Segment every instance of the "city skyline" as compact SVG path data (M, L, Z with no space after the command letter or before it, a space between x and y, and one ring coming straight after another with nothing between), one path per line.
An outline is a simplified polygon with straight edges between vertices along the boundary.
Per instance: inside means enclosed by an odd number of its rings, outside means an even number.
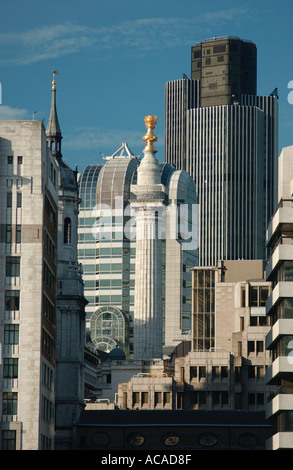
M279 153L283 147L291 145L291 129L293 125L293 108L287 99L291 89L287 86L293 78L293 66L286 60L290 53L289 26L291 6L277 10L271 1L254 4L249 1L239 7L230 1L223 1L220 6L213 1L201 7L188 0L178 5L175 1L168 2L168 11L164 2L139 4L129 0L120 5L117 1L101 2L97 6L88 1L83 4L82 12L74 1L69 12L64 2L58 3L53 0L51 11L45 11L43 5L36 7L31 0L24 5L17 0L4 5L1 26L0 80L2 92L0 110L0 119L43 119L46 127L49 117L48 103L50 96L51 70L57 70L56 84L59 119L62 123L64 160L73 168L77 164L80 171L88 164L103 162L102 155L111 155L125 140L136 154L142 155L141 121L146 114L158 115L157 136L158 160L164 160L164 86L167 81L179 79L184 74L191 76L190 63L191 47L209 37L234 36L253 41L257 45L258 74L257 95L268 95L277 87L279 92Z

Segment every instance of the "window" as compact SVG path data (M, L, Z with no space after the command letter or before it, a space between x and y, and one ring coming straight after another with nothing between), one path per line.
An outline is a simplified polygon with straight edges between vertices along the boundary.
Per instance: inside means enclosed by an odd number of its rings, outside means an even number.
M2 413L4 415L16 415L17 413L17 393L13 392L3 392L3 397L2 406L3 404Z
M21 243L21 225L16 225L16 243Z
M138 406L139 404L139 392L133 392L132 396L133 398L133 406Z
M7 257L6 260L6 276L9 277L19 277L20 275L20 257Z
M12 194L13 193L9 192L7 194L7 208L11 208L12 206Z
M199 380L203 379L201 378L206 378L206 367L204 366L199 366Z
M16 431L14 430L3 430L2 433L2 450L16 450Z
M155 398L155 406L161 405L162 403L162 393L160 392L155 392L154 396Z
M12 226L11 224L7 224L6 227L6 243L12 243Z
M4 344L18 344L19 342L19 325L17 324L6 324L4 327Z
M220 45L215 45L213 48L213 52L216 53L221 53L226 52L226 45L224 44Z
M248 353L249 354L255 351L255 345L254 341L248 341L247 347Z
M17 193L17 206L18 208L22 207L22 193Z
M8 310L19 310L20 298L20 291L8 290L9 291L5 291L5 309Z
M269 294L269 290L268 286L250 286L249 293L249 306L254 307L265 307L267 298L268 298Z
M245 287L241 287L241 307L245 307L246 305L246 300L245 302L246 296L246 289Z
M142 406L145 405L149 404L148 403L148 392L142 392L141 396L141 400Z
M16 358L4 358L3 377L6 378L11 379L18 378L18 359Z
M64 243L66 244L70 244L71 242L71 219L68 217L66 217L64 221Z

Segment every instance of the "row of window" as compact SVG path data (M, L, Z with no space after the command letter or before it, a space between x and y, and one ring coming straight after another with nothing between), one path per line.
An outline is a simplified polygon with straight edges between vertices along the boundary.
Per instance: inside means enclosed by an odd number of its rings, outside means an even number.
M83 265L84 273L95 273L104 272L102 273L111 272L122 272L122 270L125 272L129 271L131 272L135 272L135 264L130 263L129 265L120 263L100 263L100 264L93 265L95 264L89 264Z
M202 380L207 378L207 370L206 366L190 366L189 371L189 377L191 382L194 379ZM215 381L227 380L229 372L228 366L212 366L212 373L211 371L212 380ZM261 365L262 366L249 365L247 368L247 375L249 379L253 379L262 380L265 375L265 366ZM242 379L242 370L243 370L240 366L235 368L234 372L235 376L235 383L241 383ZM185 379L185 370L182 366L181 371L181 380L184 381Z
M171 392L153 392L141 391L132 393L132 408L148 407L151 402L153 402L156 408L165 407L171 404ZM180 392L176 392L176 409L192 408L207 404L208 396L208 391L191 391L187 394ZM224 406L229 404L229 395L228 391L212 391L211 396L212 406ZM249 392L247 395L247 402L248 406L264 406L265 397L264 393L260 392ZM123 399L124 403L124 406L127 406L127 394L125 391Z
M7 192L7 196L6 207L8 208L12 208L13 198L13 193L11 192ZM21 192L17 192L16 195L16 206L17 208L21 208L22 206L22 194Z
M2 392L2 415L17 415L18 403L18 392ZM44 421L51 422L54 420L54 405L49 399L42 395L41 406L41 417Z
M7 224L6 227L6 243L21 243L21 225L16 225L15 230L13 230L13 226L11 224Z

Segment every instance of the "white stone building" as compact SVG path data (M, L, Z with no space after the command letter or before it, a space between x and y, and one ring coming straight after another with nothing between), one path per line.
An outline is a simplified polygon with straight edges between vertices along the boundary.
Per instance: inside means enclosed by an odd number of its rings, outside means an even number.
M0 313L0 337L2 362L0 366L0 395L1 449L31 450L52 448L54 439L55 405L54 385L55 373L56 315L57 244L58 194L57 180L58 176L58 167L55 159L46 146L46 135L42 121L0 121L1 204Z
M0 449L19 450L38 450L60 448L70 448L72 428L83 406L84 320L84 310L86 302L83 296L83 285L79 266L77 262L77 223L79 199L76 176L61 158L61 134L56 111L55 84L53 80L51 114L46 132L42 121L0 121L0 199L1 205L0 274Z
M278 191L279 204L268 226L267 233L267 243L271 250L266 269L267 279L271 281L273 287L272 292L267 302L267 314L271 320L272 327L266 338L266 348L270 352L272 362L267 371L266 378L268 384L276 386L276 392L267 405L266 416L273 424L274 433L271 439L267 441L267 450L293 450L293 363L292 359L293 341L293 196L293 146L282 149L279 159L279 186Z

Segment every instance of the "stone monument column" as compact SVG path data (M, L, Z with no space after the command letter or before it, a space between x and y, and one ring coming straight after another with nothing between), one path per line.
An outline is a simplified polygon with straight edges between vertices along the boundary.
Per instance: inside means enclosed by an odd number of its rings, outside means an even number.
M144 156L138 169L137 185L132 186L136 198L130 203L136 214L136 252L134 318L134 360L149 359L162 359L163 333L162 283L162 238L164 234L164 227L160 226L164 223L165 202L166 198L165 189L161 182L161 173L159 163L155 156L156 150L152 144L158 139L153 133L157 118L153 116L145 116L145 122L148 132L143 138L147 143L144 151Z

